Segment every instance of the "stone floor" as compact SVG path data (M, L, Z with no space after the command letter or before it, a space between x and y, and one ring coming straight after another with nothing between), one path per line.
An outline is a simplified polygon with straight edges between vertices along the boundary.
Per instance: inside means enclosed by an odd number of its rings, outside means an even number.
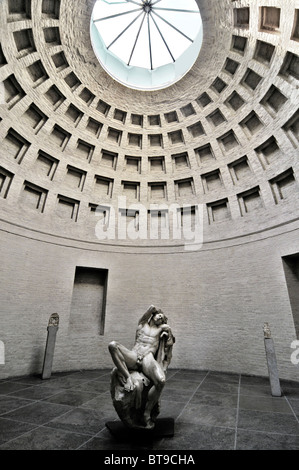
M52 374L51 380L43 380L38 376L32 376L2 380L0 384L0 450L101 450L105 451L140 450L170 451L185 450L299 450L299 383L293 382L281 381L283 396L279 398L272 398L270 391L269 382L267 378L202 371L174 370L168 370L167 383L163 392L160 418L171 417L175 419L175 437L136 442L127 442L115 439L105 425L109 421L118 420L109 392L110 370L99 370Z

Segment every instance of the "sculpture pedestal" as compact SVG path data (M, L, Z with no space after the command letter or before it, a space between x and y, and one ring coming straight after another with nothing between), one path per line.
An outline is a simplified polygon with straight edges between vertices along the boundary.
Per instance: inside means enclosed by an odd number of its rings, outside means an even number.
M140 441L146 441L150 438L151 439L157 439L165 437L174 437L174 418L161 418L157 420L154 428L149 430L148 429L130 428L128 427L120 421L110 421L105 424L111 433L117 440L122 441Z

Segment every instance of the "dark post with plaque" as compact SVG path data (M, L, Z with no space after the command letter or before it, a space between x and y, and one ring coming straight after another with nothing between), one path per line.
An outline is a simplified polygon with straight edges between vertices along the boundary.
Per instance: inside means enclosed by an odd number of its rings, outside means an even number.
M56 335L58 330L59 320L59 316L57 313L53 313L50 317L48 324L47 330L48 332L45 353L43 367L42 375L42 379L47 379L51 377L53 359L56 339Z
M281 390L279 377L278 372L276 357L273 339L272 340L270 328L268 323L265 323L263 328L264 334L264 340L266 356L269 375L272 396L277 397L281 397Z

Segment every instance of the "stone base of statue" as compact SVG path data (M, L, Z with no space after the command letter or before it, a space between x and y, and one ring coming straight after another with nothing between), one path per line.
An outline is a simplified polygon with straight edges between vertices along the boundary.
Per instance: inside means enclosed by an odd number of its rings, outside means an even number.
M105 424L108 429L113 436L119 441L126 442L143 443L145 440L148 444L150 438L151 440L165 438L170 438L174 436L174 419L170 417L165 418L157 418L154 429L149 429L145 428L141 429L135 428L128 428L123 422L119 421L110 421Z
M160 412L160 407L159 402L155 405L151 411L150 416L146 416L146 406L148 402L148 394L153 385L153 384L142 372L136 371L131 371L130 373L132 381L134 385L134 389L130 391L125 390L124 386L125 380L116 368L114 368L111 375L111 386L110 391L114 407L118 415L125 426L131 429L144 430L151 430L155 427L156 419Z

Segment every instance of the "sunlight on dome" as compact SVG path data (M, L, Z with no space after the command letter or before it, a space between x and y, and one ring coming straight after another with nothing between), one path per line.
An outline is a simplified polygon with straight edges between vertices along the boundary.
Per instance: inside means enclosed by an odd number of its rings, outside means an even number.
M115 79L126 86L137 89L152 90L164 88L180 80L191 68L198 56L202 43L202 21L199 9L195 0L152 0L138 1L97 0L93 10L91 21L91 40L96 55L103 68Z

